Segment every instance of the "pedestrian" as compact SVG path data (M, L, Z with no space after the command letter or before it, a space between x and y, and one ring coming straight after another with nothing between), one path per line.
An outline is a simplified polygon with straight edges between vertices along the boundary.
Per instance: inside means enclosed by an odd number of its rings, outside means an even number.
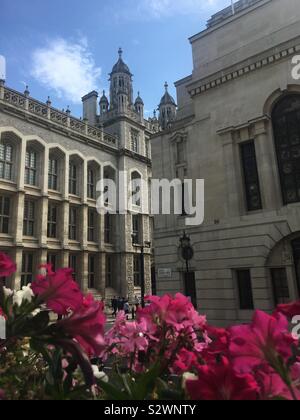
M118 302L116 296L114 296L114 298L112 300L112 306L113 312L113 316L116 317L118 309Z
M128 319L128 317L130 310L129 302L127 301L125 301L124 304L124 310L126 317L127 321Z

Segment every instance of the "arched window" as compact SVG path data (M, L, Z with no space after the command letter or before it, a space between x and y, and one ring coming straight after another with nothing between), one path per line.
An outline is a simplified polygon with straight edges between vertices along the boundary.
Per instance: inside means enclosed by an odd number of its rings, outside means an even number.
M272 116L277 156L284 204L288 204L300 202L300 95L295 94L284 97L275 107L273 111Z
M141 205L141 181L142 183L141 175L137 172L136 171L132 173L131 177L131 181L132 201L132 205L140 207Z
M11 181L12 180L12 176L13 156L13 149L12 145L8 144L0 144L0 178Z
M37 186L38 184L38 175L37 177L38 165L37 161L38 159L38 154L35 149L30 148L26 151L25 172L25 184L32 186Z

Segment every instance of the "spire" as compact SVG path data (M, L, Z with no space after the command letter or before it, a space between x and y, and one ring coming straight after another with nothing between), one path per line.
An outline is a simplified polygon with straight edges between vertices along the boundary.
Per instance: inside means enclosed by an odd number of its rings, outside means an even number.
M123 51L121 47L120 47L118 51L119 57L119 59L122 59Z
M165 82L164 88L165 86L165 90L168 94L168 86L169 88L168 82Z

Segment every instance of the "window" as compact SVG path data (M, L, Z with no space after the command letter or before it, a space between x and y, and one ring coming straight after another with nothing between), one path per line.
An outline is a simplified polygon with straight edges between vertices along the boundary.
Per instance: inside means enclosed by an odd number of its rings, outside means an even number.
M77 215L78 211L76 207L70 207L69 214L69 239L72 240L76 241L77 239Z
M140 215L133 215L132 218L132 232L133 244L140 244L141 242L141 220Z
M286 269L284 268L277 268L271 270L271 274L274 296L274 301L276 306L280 304L284 304L289 302L290 300L289 288L288 285Z
M37 186L37 154L36 152L32 150L28 150L26 153L25 168L25 184L33 186Z
M57 238L57 228L58 212L58 208L57 206L53 204L49 204L48 209L48 223L47 234L48 238L52 238L53 239Z
M72 275L73 275L74 280L78 279L77 278L77 272L78 266L77 268L78 263L77 259L77 255L73 254L70 254L69 257L69 269L70 267L73 271Z
M96 242L96 238L97 212L94 210L90 209L88 213L88 241L91 242Z
M49 159L48 178L48 188L51 190L57 191L58 189L58 161L55 159Z
M113 242L113 217L111 214L107 213L105 215L105 224L104 235L104 239L106 244L112 244Z
M141 188L142 182L140 174L138 172L134 172L131 177L131 181L132 199L132 204L139 207L141 206Z
M141 287L142 284L141 271L140 255L134 255L134 286L137 287Z
M244 177L247 206L248 211L262 210L262 204L258 174L256 156L254 140L249 142L243 143L240 145L242 162Z
M35 201L25 200L24 207L24 212L23 231L23 235L25 236L32 237L34 236L35 216Z
M13 155L13 149L11 145L1 144L0 145L0 178L7 180L12 180L12 175Z
M78 170L76 165L74 164L70 164L69 169L69 194L76 195L78 194L78 190L77 186L78 180Z
M97 198L96 197L96 191L95 176L95 172L93 169L89 169L88 172L88 198L93 199Z
M33 261L34 257L32 253L23 253L22 260L22 266L21 281L21 285L22 287L32 283L33 279Z
M95 269L96 257L93 255L89 255L88 268L88 288L91 289L95 289L95 274L96 270Z
M289 95L279 102L274 109L272 116L276 149L280 176L283 200L284 204L288 204L295 203L300 201L300 95Z
M5 196L0 196L0 233L5 234L9 234L10 226L10 213L11 201L9 197Z
M184 152L184 143L185 142L181 141L177 143L177 164L180 164L184 162L185 161Z
M112 288L113 286L113 259L111 255L107 255L106 260L106 287L108 288Z
M252 286L251 275L250 270L237 270L236 275L237 273L237 280L239 296L240 309L243 310L253 310L254 308L254 303L253 299Z
M131 150L136 153L140 152L139 151L139 136L138 132L134 131L132 131L131 134Z
M57 267L57 262L58 258L57 254L49 253L48 252L47 259L47 264L51 265L52 266L52 270L55 271L56 271Z

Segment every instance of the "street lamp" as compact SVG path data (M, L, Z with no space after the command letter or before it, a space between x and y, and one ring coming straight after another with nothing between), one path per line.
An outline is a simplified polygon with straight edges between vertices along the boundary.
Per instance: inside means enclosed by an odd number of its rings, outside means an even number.
M141 282L141 304L142 308L145 308L145 249L150 249L151 247L151 242L147 241L144 241L144 243L140 245L141 244L137 244L138 240L138 235L133 233L132 238L133 242L133 246L136 248L140 248L141 252L140 253L140 262Z
M191 241L189 235L188 237L185 231L184 231L183 235L180 239L181 247L181 255L184 260L186 263L186 272L189 273L189 261L192 260L192 259L194 255L194 251L191 245Z

